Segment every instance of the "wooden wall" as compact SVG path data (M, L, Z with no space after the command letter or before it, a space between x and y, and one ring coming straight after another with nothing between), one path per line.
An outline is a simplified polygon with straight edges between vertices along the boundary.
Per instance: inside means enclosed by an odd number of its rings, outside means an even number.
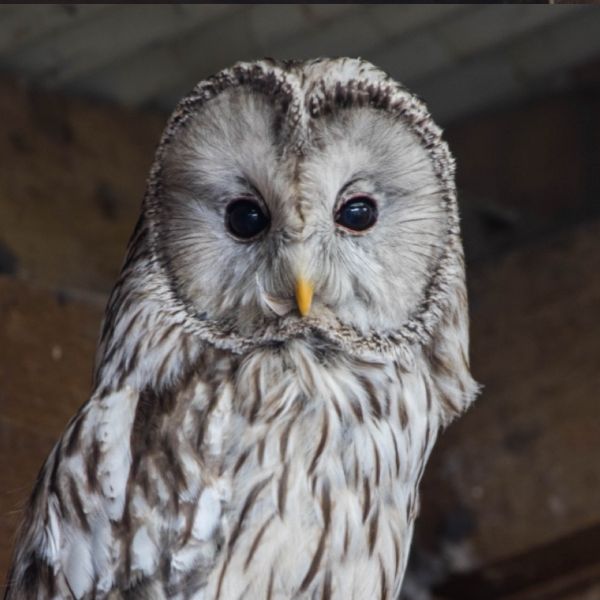
M563 598L584 598L600 578L592 549L600 545L600 397L600 230L597 173L600 132L594 111L598 96L590 93L559 96L455 125L447 134L457 156L468 255L472 322L472 360L475 377L486 386L475 407L443 433L423 482L422 514L417 533L418 556L428 572L436 574L440 598ZM0 572L5 572L19 512L45 456L75 410L87 397L96 338L106 296L117 274L137 213L147 173L164 118L30 91L10 80L0 84L0 353ZM570 561L551 562L566 547Z

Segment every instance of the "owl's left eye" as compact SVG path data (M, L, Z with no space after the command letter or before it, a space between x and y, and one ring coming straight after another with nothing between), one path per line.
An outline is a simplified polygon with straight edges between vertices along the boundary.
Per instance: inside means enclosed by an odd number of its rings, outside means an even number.
M250 199L243 198L232 201L227 207L226 212L226 225L230 232L237 238L244 240L250 240L254 238L267 228L270 222L269 216L265 213L259 204L255 201Z
M378 216L377 207L374 201L370 198L366 196L355 196L347 201L340 207L335 216L335 222L347 229L357 232L367 230L375 224Z

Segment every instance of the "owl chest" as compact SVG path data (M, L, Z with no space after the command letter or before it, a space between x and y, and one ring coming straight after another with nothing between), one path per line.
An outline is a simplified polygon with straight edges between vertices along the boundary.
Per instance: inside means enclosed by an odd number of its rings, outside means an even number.
M313 377L311 396L306 381L291 376L277 391L278 403L266 392L257 407L248 409L248 402L236 404L236 397L224 398L231 409L220 416L228 422L219 430L227 441L222 448L221 485L228 490L221 519L222 550L208 581L209 597L231 598L246 597L310 597L317 592L340 598L393 597L401 582L418 502L416 486L431 440L419 402L404 398L382 383L388 380L379 374L372 383L361 377L347 377L343 384L317 385L324 380ZM255 399L249 390L250 407Z

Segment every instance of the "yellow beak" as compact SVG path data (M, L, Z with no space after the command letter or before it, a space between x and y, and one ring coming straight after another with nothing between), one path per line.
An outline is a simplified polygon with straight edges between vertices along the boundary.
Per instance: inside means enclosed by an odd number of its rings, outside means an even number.
M298 309L300 313L304 318L309 312L311 307L314 289L313 285L308 281L300 276L296 281L295 292Z

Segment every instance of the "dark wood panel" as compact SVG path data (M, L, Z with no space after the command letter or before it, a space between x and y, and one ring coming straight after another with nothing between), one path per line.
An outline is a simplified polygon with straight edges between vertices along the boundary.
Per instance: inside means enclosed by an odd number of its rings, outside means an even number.
M597 405L600 398L600 223L594 223L512 253L501 260L470 271L473 374L485 387L481 396L469 412L448 428L435 448L422 485L423 511L416 530L421 547L445 558L448 570L476 570L520 555L600 524L600 412Z
M561 600L569 598L582 598L587 594L597 591L600 580L600 524L557 540L545 546L533 548L525 553L495 564L490 565L471 573L454 575L436 589L437 595L447 600L529 600Z
M91 290L108 293L118 273L128 238L136 221L152 157L163 123L163 117L65 98L54 94L29 91L11 80L0 80L0 162L3 168L0 183L0 272L12 273L36 283L59 288Z

